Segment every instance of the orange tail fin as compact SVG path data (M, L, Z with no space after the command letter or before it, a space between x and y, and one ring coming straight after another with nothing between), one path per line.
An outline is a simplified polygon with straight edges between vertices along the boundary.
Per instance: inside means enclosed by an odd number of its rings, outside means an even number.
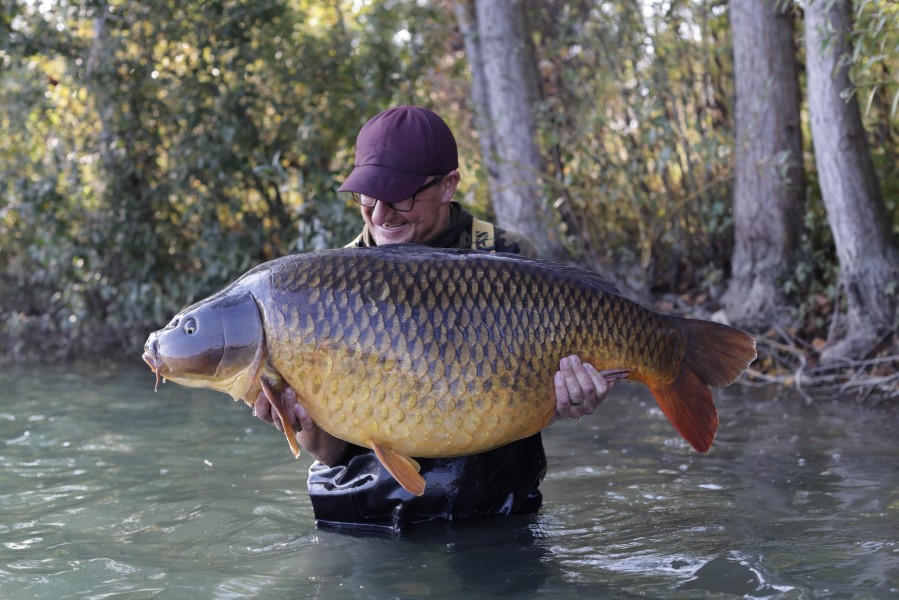
M756 357L755 340L745 332L714 322L673 317L678 320L687 338L687 346L680 373L674 382L668 385L650 388L659 405L677 431L693 448L702 453L710 450L718 428L718 415L709 386L720 387L728 385L737 379Z

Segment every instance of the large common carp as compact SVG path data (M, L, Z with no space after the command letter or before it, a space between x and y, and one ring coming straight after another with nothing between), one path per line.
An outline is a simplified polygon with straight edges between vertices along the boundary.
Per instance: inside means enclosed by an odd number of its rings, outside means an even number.
M450 457L482 452L534 434L551 423L555 409L553 378L561 358L573 352L599 369L630 369L629 378L646 384L677 431L700 453L711 448L719 422L709 386L726 386L738 378L756 356L754 339L744 332L716 323L659 314L621 296L609 283L591 271L517 256L404 245L375 248L333 250L285 257L259 265L216 294L178 313L165 328L150 335L143 358L158 375L186 386L215 389L252 404L260 390L268 395L276 411L281 411L276 392L288 383L317 425L338 438L373 449L387 470L410 492L420 495L426 486L412 457ZM298 456L299 450L287 419L282 419L290 446Z

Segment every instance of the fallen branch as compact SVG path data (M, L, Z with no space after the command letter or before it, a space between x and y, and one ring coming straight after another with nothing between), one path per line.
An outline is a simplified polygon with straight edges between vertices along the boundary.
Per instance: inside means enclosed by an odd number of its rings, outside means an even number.
M747 372L748 376L740 381L745 385L765 385L776 384L795 389L808 402L830 398L854 397L857 402L878 404L899 398L899 345L893 334L886 337L879 346L880 354L861 360L844 360L827 364L818 364L819 352L811 345L790 335L781 328L775 328L766 336L762 336L757 339L759 358Z

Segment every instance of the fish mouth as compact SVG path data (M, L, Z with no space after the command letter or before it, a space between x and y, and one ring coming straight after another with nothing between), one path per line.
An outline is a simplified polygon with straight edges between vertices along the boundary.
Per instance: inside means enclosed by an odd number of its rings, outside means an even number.
M161 377L161 373L164 363L156 355L148 349L143 353L142 358L144 361L150 368L155 373L156 379L154 387L154 392L158 391L159 384Z

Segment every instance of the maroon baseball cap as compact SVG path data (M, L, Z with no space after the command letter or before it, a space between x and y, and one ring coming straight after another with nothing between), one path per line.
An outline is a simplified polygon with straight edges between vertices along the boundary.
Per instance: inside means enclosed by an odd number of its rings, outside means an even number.
M344 192L357 192L390 203L406 199L425 183L429 176L446 174L458 168L458 153L455 138L446 123L435 113L425 108L414 106L399 106L379 113L364 125L357 136L354 169L337 191Z

